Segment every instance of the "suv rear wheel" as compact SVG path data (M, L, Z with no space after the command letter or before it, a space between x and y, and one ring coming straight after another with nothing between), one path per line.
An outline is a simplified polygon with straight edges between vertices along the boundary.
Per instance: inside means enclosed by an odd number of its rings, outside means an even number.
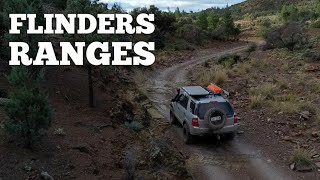
M183 126L183 132L184 142L187 144L192 144L194 139L193 135L190 134L190 130L186 122Z

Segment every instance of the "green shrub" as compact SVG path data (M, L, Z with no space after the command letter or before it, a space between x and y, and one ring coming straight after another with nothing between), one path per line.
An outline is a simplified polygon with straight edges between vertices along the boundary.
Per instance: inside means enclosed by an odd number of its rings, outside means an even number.
M201 29L195 25L193 24L185 24L177 29L177 33L176 34L178 38L182 38L191 43L200 44L201 42Z
M133 130L137 132L141 131L144 127L145 126L141 125L143 124L137 121L131 121L133 122L128 123L130 122L125 122L125 127L129 129Z
M41 76L40 74L38 80L34 80L29 72L26 67L14 67L8 77L8 79L12 87L12 91L9 95L10 100L8 104L5 105L5 111L8 117L4 123L6 131L12 135L19 137L22 142L24 142L27 147L30 147L34 141L39 139L41 134L40 131L44 130L49 128L51 123L52 117L51 111L48 102L47 97L40 92L39 87L39 80Z
M298 15L299 11L297 7L294 5L286 5L282 7L280 14L282 18L285 22L292 21L297 21L299 20L299 16Z
M240 56L235 54L229 54L224 56L223 56L218 59L218 63L223 65L224 66L228 68L230 68L235 64L237 64L240 60Z
M296 49L300 49L304 48L309 44L309 40L308 36L304 33L304 30L303 25L297 22L288 22L290 23L285 23L284 25L277 27L273 27L267 35L266 40L266 44L267 48L286 48L292 51Z
M67 4L67 0L55 0L54 2L51 0L43 0L44 3L50 4L55 7L62 10L66 9Z
M318 19L313 22L312 21L311 27L316 28L320 28L320 18Z

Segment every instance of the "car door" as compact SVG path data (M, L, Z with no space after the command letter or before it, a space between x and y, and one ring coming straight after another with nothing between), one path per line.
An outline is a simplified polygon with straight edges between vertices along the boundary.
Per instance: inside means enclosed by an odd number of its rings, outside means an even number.
M179 101L177 103L177 109L178 107L177 115L180 121L182 122L184 121L186 116L188 103L189 99L189 97L183 94L179 99Z

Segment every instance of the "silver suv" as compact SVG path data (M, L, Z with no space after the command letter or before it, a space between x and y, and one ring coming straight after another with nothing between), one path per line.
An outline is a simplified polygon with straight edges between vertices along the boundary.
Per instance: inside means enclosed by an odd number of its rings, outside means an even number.
M193 142L195 136L214 135L218 135L227 139L233 139L234 136L239 127L238 120L237 116L228 100L225 99L222 95L211 90L200 86L190 86L177 89L177 93L176 97L172 101L170 107L170 120L172 124L181 124L183 127L184 140L187 145Z

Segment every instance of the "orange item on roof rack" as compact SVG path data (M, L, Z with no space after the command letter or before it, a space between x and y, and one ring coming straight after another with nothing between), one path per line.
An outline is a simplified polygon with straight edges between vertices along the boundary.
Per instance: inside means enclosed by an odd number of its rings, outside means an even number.
M218 86L214 84L210 84L207 88L215 93L222 93L223 92L222 88L221 88Z

